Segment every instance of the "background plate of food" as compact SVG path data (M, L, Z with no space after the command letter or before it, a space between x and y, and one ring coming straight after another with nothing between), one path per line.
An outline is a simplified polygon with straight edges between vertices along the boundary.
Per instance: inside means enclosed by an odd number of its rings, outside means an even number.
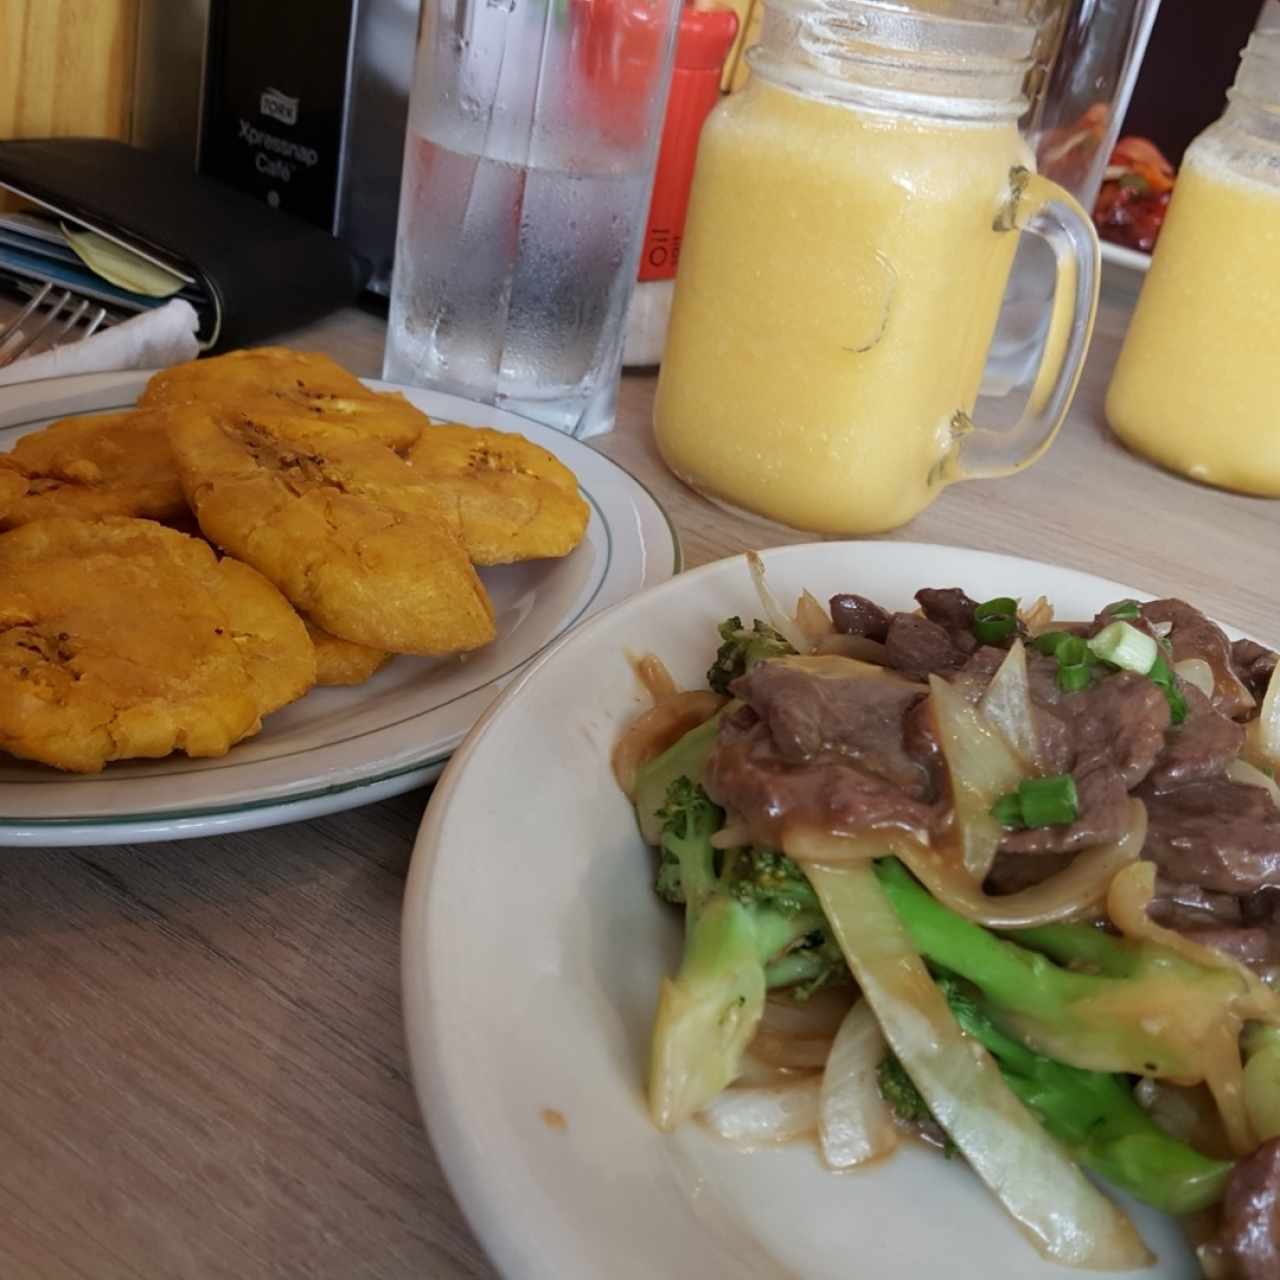
M1269 779L1243 758L1280 739L1280 697L1264 695L1275 654L1261 646L1237 646L1196 611L1093 576L1018 558L940 546L868 542L789 547L761 553L774 606L764 603L741 556L693 570L590 621L525 670L456 752L427 809L406 888L402 961L408 1045L420 1101L453 1188L500 1271L513 1278L798 1277L814 1280L1068 1276L1087 1266L1139 1280L1190 1280L1201 1272L1176 1214L1201 1210L1200 1239L1213 1238L1224 1192L1235 1242L1277 1248L1272 1187L1280 1177L1280 1143L1257 1140L1280 1129L1274 1031L1239 1048L1241 1020L1280 1024L1275 995L1199 933L1265 969L1273 959L1262 909L1276 864L1229 847L1245 826L1280 856L1280 818ZM946 1160L918 1138L950 1134L962 1153ZM884 824L870 843L847 837L871 812ZM1163 861L1152 918L1152 857ZM1111 933L1079 921L1109 917Z
M413 788L434 776L492 698L522 667L578 621L676 573L680 559L674 532L655 499L617 465L573 439L511 414L422 390L360 383L331 361L275 348L170 369L150 382L146 374L92 375L13 387L0 418L0 844L108 843L200 835L270 825L356 806Z

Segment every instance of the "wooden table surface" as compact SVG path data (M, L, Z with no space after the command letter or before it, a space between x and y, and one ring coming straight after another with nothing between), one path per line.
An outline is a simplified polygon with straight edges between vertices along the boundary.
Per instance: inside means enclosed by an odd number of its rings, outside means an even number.
M402 1040L398 966L399 904L425 791L351 812L261 832L185 842L81 849L5 849L0 884L0 1278L19 1280L221 1280L266 1278L444 1280L495 1275L450 1194L417 1113ZM1278 641L1274 564L1280 545L1280 504L1220 493L1162 472L1120 448L1102 426L1102 397L1132 303L1131 284L1109 279L1083 384L1058 442L1040 464L1012 479L955 486L895 538L1015 552L1106 575L1155 592L1181 593L1226 620ZM655 455L648 428L654 378L624 378L617 430L596 446L647 483L673 516L690 566L750 547L803 539L726 516L669 478ZM383 321L354 308L285 338L294 345L329 351L361 375L380 372Z

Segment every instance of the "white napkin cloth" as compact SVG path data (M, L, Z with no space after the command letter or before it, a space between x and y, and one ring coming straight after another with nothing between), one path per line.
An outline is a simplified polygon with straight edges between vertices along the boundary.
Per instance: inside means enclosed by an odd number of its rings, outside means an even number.
M199 322L196 310L184 299L176 298L160 307L146 311L91 336L36 355L21 358L0 370L0 386L35 380L79 374L162 368L196 358L199 348L196 338Z

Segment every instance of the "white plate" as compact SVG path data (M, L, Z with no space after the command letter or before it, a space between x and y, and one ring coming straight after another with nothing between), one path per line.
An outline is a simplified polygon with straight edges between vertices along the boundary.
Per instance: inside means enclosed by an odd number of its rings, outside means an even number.
M532 665L479 722L447 767L427 810L409 877L403 923L403 993L414 1080L438 1152L472 1226L507 1277L554 1280L704 1280L727 1276L803 1277L807 1280L915 1280L944 1271L948 1280L1080 1276L1042 1261L967 1169L913 1145L871 1170L840 1176L827 1173L808 1143L744 1156L693 1124L668 1137L651 1127L642 1098L648 1039L660 975L672 971L679 955L681 923L652 893L651 858L608 768L611 744L643 705L627 654L656 653L686 687L701 684L716 647L715 625L729 614L760 615L743 558L733 558L682 575L594 619ZM781 600L853 589L894 608L915 608L912 592L922 586L962 586L974 597L1049 595L1061 617L1089 616L1105 602L1145 594L1089 575L1005 556L940 546L867 542L795 546L764 553L771 585ZM1161 1262L1131 1280L1192 1280L1198 1273L1173 1221L1140 1209L1136 1221Z
M579 620L671 576L679 569L676 537L662 509L640 484L604 456L565 435L509 413L433 392L369 382L374 388L402 390L413 403L435 416L520 432L555 454L574 471L592 511L584 542L567 558L480 570L497 612L498 640L462 661L399 657L361 687L319 689L267 719L263 731L218 760L135 761L112 765L100 775L75 776L20 762L0 763L0 846L117 843L196 836L267 826L363 805L418 786L438 774L448 756L502 686L523 666ZM7 450L19 436L53 418L129 406L141 391L147 374L96 375L20 385L0 392L0 450Z

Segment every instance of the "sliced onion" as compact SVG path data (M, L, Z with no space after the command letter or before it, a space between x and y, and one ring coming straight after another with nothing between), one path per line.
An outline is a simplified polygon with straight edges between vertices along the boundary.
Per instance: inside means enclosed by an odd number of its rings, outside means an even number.
M664 662L654 654L646 654L637 658L632 658L632 664L637 676L646 689L655 705L674 695L679 689Z
M816 654L832 654L853 658L880 666L889 666L888 652L886 646L882 643L863 636L834 633L823 638L813 647Z
M1264 1142L1280 1136L1280 1044L1268 1040L1248 1053L1244 1069L1245 1102L1258 1142Z
M612 757L613 772L620 787L629 799L633 799L636 776L639 769L671 746L687 732L708 720L727 700L707 690L693 690L671 695L632 722L615 745Z
M948 766L963 867L977 887L984 880L994 860L1004 830L991 814L992 805L1003 795L1016 789L1020 781L1029 774L1028 768L1001 735L949 683L935 675L930 677L930 702L942 750Z
M1038 772L1044 772L1043 754L1031 699L1025 649L1020 639L1013 643L978 704L979 714L991 725L998 730L1023 763Z
M833 1044L833 1037L829 1035L788 1035L761 1029L757 1031L750 1045L750 1050L754 1057L766 1065L792 1071L820 1071L825 1067Z
M1201 967L1231 970L1240 979L1237 994L1225 996L1216 1017L1206 1026L1202 1015L1198 1020L1189 992L1177 997L1177 1013L1188 1018L1183 1047L1193 1058L1197 1073L1214 1096L1231 1148L1238 1154L1245 1154L1257 1145L1246 1103L1239 1045L1240 1032L1246 1019L1256 1019L1280 1026L1280 999L1251 971L1226 954L1157 924L1147 913L1155 888L1155 865L1139 861L1115 876L1107 901L1108 913L1113 923L1126 937L1159 944ZM1147 1018L1171 1020L1173 1010L1147 1009Z
M806 588L798 599L795 616L795 624L806 635L807 643L801 652L807 652L813 649L819 642L836 634L835 627L829 613Z
M1206 1155L1214 1157L1228 1157L1230 1150L1212 1094L1202 1085L1189 1087L1172 1084L1166 1081L1143 1077L1134 1086L1134 1098L1165 1132Z
M825 1162L833 1169L847 1169L888 1154L897 1146L899 1133L879 1089L876 1072L888 1048L873 1010L866 1001L860 1001L851 1008L834 1040L822 1079L819 1134Z
M1041 595L1027 609L1019 608L1018 615L1029 635L1034 637L1050 629L1054 620L1054 609L1046 597Z
M1207 697L1213 698L1215 684L1214 672L1208 662L1200 658L1186 658L1174 664L1173 670L1181 679L1195 687Z
M784 851L797 862L833 866L862 863L891 854L900 858L939 901L965 918L990 928L1006 930L1090 917L1105 903L1116 873L1138 859L1146 836L1146 810L1140 801L1130 800L1127 829L1117 842L1093 847L1075 857L1066 868L1038 884L1014 894L987 896L960 865L958 857L944 846L938 849L899 831L869 832L853 838L798 831L785 834Z
M937 1118L975 1171L1046 1258L1066 1265L1116 1270L1146 1266L1153 1260L1126 1216L1086 1179L1009 1089L993 1059L961 1031L868 865L839 868L810 867L809 874L850 966L887 1039Z
M713 847L719 849L730 849L743 847L752 843L752 838L750 826L740 819L728 818L724 826L711 835L710 842Z
M789 999L785 993L776 994L767 1000L760 1024L762 1029L782 1036L819 1037L832 1040L838 1032L853 1001L850 988L821 990L806 1000Z
M744 1151L783 1143L815 1132L818 1126L821 1077L815 1074L788 1083L759 1087L732 1087L721 1092L700 1114L700 1118L716 1134Z
M1228 764L1225 771L1228 778L1236 782L1260 787L1268 791L1276 805L1280 808L1280 787L1272 777L1242 758L1237 758Z
M808 638L793 618L789 617L778 603L767 584L765 567L759 555L754 551L747 551L746 556L752 581L767 621L800 655L808 650Z
M1248 724L1246 732L1246 754L1254 763L1280 769L1280 665L1272 673L1257 717Z

